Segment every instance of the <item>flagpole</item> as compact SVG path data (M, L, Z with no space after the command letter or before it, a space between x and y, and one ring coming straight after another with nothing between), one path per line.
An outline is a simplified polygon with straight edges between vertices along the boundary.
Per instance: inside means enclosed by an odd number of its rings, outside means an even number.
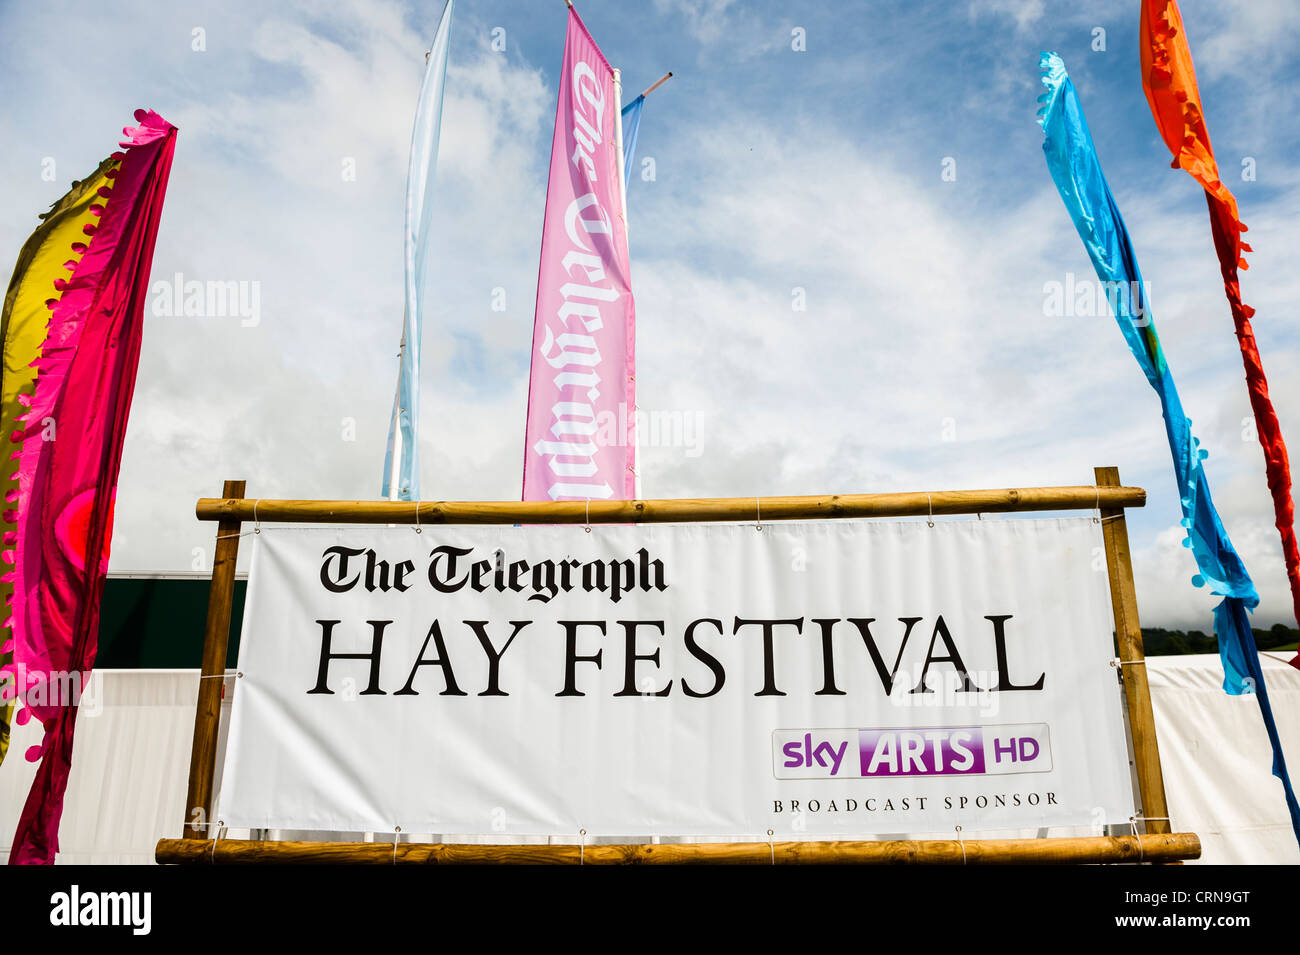
M626 237L629 231L628 222L622 116L622 93L621 70L616 67L613 71L613 81L615 96L615 145L617 169L617 179L621 202L621 211ZM636 427L635 415L636 409L635 404L626 411L631 418L635 437L633 449L634 498L641 499L641 486L639 444L639 431Z
M674 75L672 71L668 71L665 75L645 90L643 91L642 96L647 96L662 85Z
M615 123L617 167L623 218L626 230L628 226L627 217L626 180L622 118L622 93L621 70L616 67L613 71L613 80L615 95Z

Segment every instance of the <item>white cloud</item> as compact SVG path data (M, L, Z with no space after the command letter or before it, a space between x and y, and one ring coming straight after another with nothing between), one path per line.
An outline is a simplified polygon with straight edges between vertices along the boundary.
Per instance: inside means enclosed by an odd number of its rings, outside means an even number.
M1023 32L1040 21L1045 11L1043 0L971 0L969 7L969 15L972 20L987 16L999 16L1009 18L1015 25L1017 32Z
M712 44L728 31L731 22L728 11L736 5L736 0L655 0L656 9L662 13L674 12L682 16L692 37L702 44Z
M1207 82L1232 77L1256 84L1275 70L1290 66L1294 60L1294 52L1300 42L1300 7L1288 0L1217 0L1212 3L1192 1L1180 4L1188 41L1200 74Z

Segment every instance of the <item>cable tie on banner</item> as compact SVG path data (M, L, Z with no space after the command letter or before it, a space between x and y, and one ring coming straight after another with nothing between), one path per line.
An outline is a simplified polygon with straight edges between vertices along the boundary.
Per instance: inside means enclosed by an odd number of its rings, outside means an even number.
M1139 849L1139 865L1144 861L1144 850L1140 835L1137 829L1137 816L1130 816L1130 823L1132 832Z
M585 522L584 531L587 533L591 533L590 517L590 497L586 501Z
M962 833L964 828L958 824L955 828L962 854L963 860L963 865L967 865L967 856L964 844L964 839Z
M219 839L224 838L225 825L223 820L218 820L210 849L210 864L215 866L215 852L216 844Z
M932 528L936 525L933 519L933 512L932 497L929 491L927 492L928 510L928 514L927 523L928 527Z
M395 826L394 830L395 836L394 835L393 851L392 864L396 866L396 861L398 842L400 838L401 828L400 826Z
M761 499L756 497L756 523L755 527L756 531L760 532L762 531L761 516Z
M421 501L417 499L415 510L415 528L414 526L415 533L420 534L422 533L422 529L420 525L420 507Z
M199 676L201 680L210 679L224 679L228 677L241 677L243 674L239 671L233 671L227 670L220 673L203 675Z
M1145 666L1146 662L1145 658L1143 659L1126 661L1117 659L1113 659L1109 662L1112 667L1119 667L1131 665L1140 665Z
M253 514L254 525L253 534L260 534L260 522L257 515L258 507L260 503L260 499L255 499L254 503Z
M584 827L579 830L580 840L580 866L585 865L585 840L587 832Z
M771 865L775 865L774 835L774 829L768 829L767 833L769 841L769 845L771 856Z
M1100 486L1095 484L1096 496L1096 514L1093 519L1094 524L1098 524L1101 523L1100 501Z

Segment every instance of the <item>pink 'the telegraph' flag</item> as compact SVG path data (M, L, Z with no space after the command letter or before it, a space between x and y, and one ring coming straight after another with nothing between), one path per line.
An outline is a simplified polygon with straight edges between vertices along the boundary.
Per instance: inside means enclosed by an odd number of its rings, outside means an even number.
M570 8L554 135L541 250L532 351L523 484L523 500L632 499L635 487L634 388L635 309L630 286L629 258L616 139L617 106L612 69L577 14Z

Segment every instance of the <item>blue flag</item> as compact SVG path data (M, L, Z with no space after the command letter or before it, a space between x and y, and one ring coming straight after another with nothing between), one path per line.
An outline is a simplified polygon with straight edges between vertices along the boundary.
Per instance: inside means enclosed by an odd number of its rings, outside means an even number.
M1112 305L1121 332L1160 401L1180 495L1183 525L1189 532L1184 544L1192 550L1199 572L1191 582L1225 598L1214 610L1216 633L1225 674L1224 689L1230 694L1255 693L1273 750L1273 774L1282 780L1295 835L1300 842L1300 809L1288 775L1248 615L1259 604L1259 596L1214 507L1202 461L1208 454L1194 437L1160 345L1129 234L1103 173L1079 100L1059 55L1043 52L1040 63L1046 93L1040 96L1039 123L1045 132L1043 146L1048 168Z
M393 500L418 500L420 491L418 453L420 357L422 334L424 286L427 269L432 213L432 184L436 167L454 0L447 0L428 58L416 112L408 170L404 239L405 305L398 377L385 459L381 496Z
M639 95L622 109L622 116L624 147L624 158L625 194L630 185L640 120L645 97L644 93Z

